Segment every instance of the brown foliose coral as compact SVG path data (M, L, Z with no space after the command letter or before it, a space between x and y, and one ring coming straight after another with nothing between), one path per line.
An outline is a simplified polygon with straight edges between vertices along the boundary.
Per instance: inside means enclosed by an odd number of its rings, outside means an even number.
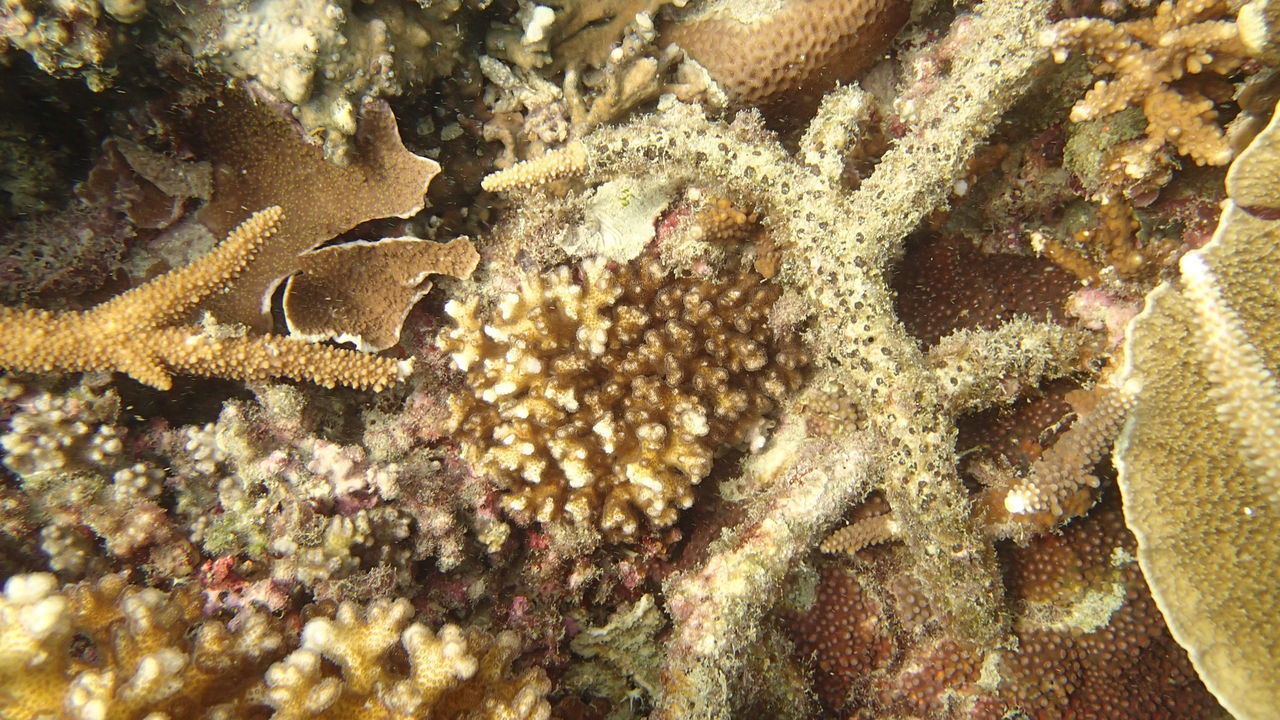
M470 460L506 483L505 506L517 515L548 522L564 514L575 524L597 525L609 536L632 536L647 522L660 527L674 523L678 510L693 503L692 487L710 472L713 459L726 447L760 446L769 418L783 394L798 387L807 358L796 340L776 335L765 319L780 290L749 273L734 279L666 278L657 262L644 262L615 270L598 261L583 264L580 278L568 267L526 278L519 291L503 297L495 310L481 313L477 299L445 307L458 326L442 334L441 345L467 377L470 388L454 401L455 421Z

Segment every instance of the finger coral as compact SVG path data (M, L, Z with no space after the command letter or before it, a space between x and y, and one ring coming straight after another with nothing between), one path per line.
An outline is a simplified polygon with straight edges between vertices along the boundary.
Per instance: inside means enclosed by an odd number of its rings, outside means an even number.
M59 588L53 575L41 573L9 577L0 600L0 716L13 720L92 718L131 720L147 717L188 717L193 707L230 717L244 716L252 704L247 698L270 662L280 656L285 641L277 621L263 611L247 611L231 621L201 620L199 592L192 585L169 593L130 585L119 575L108 575L95 582Z
M586 262L578 279L569 267L526 279L519 291L503 297L496 310L481 313L477 300L445 306L458 325L442 334L440 344L467 378L470 391L455 400L454 414L470 460L507 484L504 505L515 514L548 523L564 514L575 524L597 525L612 537L635 535L644 525L670 526L679 510L692 504L692 487L708 474L713 459L724 448L761 444L767 419L784 393L798 387L807 359L795 340L777 337L764 321L779 291L749 273L734 280L667 278L656 261L610 270L603 262Z
M6 720L189 717L255 717L272 708L274 720L305 718L369 719L439 717L503 720L546 720L551 709L545 698L551 687L544 671L536 667L516 673L510 666L520 647L514 633L489 634L445 624L437 633L411 619L415 611L406 599L375 601L364 607L343 602L333 617L315 616L302 627L300 647L284 657L287 641L281 622L262 610L245 610L229 620L202 618L198 590L190 585L168 592L130 585L118 574L60 589L51 574L11 576L0 596L0 713ZM408 663L389 661L398 652Z
M420 623L409 623L414 611L407 599L375 602L362 609L351 603L342 603L333 619L321 617L309 621L303 629L301 647L266 672L266 702L276 709L275 719L303 718L366 719L429 717L490 718L497 720L547 720L551 710L544 696L551 689L544 672L536 668L508 676L508 668L518 648L513 632L491 637L477 631L466 633L455 625L444 625L437 634ZM408 658L408 670L398 673L387 660L392 651L403 652ZM340 674L331 674L321 663L322 657L340 668Z
M1072 110L1071 119L1078 122L1109 116L1128 107L1140 105L1147 118L1148 152L1155 152L1166 140L1199 165L1225 165L1233 154L1221 129L1215 123L1214 101L1198 90L1174 84L1185 76L1206 73L1228 75L1239 68L1250 57L1234 22L1228 20L1231 5L1225 0L1179 0L1160 3L1153 17L1118 22L1102 19L1072 19L1058 23L1041 34L1041 43L1051 48L1056 62L1066 62L1070 49L1082 46L1093 60L1095 73L1112 75L1112 80L1100 80Z
M1238 158L1226 176L1229 199L1212 242L1182 258L1180 285L1164 284L1148 296L1145 310L1131 322L1123 381L1137 389L1137 403L1117 447L1115 457L1128 521L1138 538L1140 563L1175 638L1186 648L1207 686L1237 718L1271 717L1280 703L1280 630L1274 597L1280 590L1280 566L1275 561L1275 548L1280 545L1280 506L1276 438L1280 428L1280 390L1277 385L1280 304L1275 269L1280 261L1280 227L1274 172L1280 157L1280 119L1275 119Z
M173 372L242 379L290 377L331 387L338 384L359 388L382 388L403 380L410 368L409 363L277 336L225 336L194 325L173 325L198 302L221 289L244 270L263 243L277 231L281 213L277 206L259 212L232 231L223 244L196 262L170 272L84 312L56 312L32 309L0 308L0 334L8 340L0 351L0 367L36 372L101 370L125 372L139 381L162 390L171 388Z

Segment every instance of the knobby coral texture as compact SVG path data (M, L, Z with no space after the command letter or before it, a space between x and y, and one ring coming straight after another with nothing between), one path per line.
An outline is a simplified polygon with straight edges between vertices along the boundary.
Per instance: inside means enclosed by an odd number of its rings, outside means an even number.
M208 719L723 720L740 717L906 720L1268 719L1279 702L1277 637L1277 344L1280 4L1274 0L988 0L978 3L890 0L218 0L12 0L0 11L0 582L0 718Z
M796 337L779 338L766 322L780 291L750 272L735 278L669 279L656 260L612 271L604 261L589 261L576 270L563 266L543 276L528 277L514 293L503 296L491 312L479 313L476 302L453 302L444 309L458 324L442 336L440 345L467 376L469 391L454 401L454 423L466 457L507 483L503 505L514 513L547 523L563 516L573 523L596 526L609 536L632 536L647 525L666 526L693 503L693 487L709 474L716 456L735 448L762 447L782 397L798 388L808 360Z

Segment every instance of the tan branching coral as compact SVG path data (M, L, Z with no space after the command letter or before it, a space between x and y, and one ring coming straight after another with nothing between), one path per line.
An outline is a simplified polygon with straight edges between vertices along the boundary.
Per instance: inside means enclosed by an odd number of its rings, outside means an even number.
M850 80L875 61L907 19L911 4L903 0L818 0L806 2L785 2L763 6L726 2L708 3L662 30L662 43L675 42L707 69L734 102L744 105L766 105L805 96L813 99L839 81Z
M552 150L539 157L515 165L509 168L489 174L482 182L482 189L491 192L498 192L540 185L550 181L575 175L586 169L587 157L585 148L578 142L571 142L563 147Z
M779 290L749 274L734 280L667 278L658 263L650 261L613 272L603 262L589 261L580 268L581 280L568 267L526 279L519 291L503 298L494 312L480 313L477 300L445 306L458 325L441 336L441 346L467 376L470 392L455 399L454 413L469 459L507 484L504 506L517 515L548 522L564 514L575 524L597 525L610 536L631 536L648 524L666 527L692 502L692 487L710 472L712 460L724 448L761 444L765 426L783 393L796 388L807 359L795 340L778 336L765 323Z
M342 602L334 617L316 616L303 626L300 647L281 659L287 645L281 622L265 611L245 609L229 621L202 618L200 589L189 584L168 592L129 585L120 575L59 589L52 574L12 576L0 597L0 713L6 720L189 717L196 708L207 717L252 717L271 707L274 720L317 718L384 720L391 718L446 717L473 720L547 720L550 682L539 667L515 673L510 666L520 647L514 633L489 634L445 624L437 633L412 620L414 611L407 599L374 601L365 607ZM408 663L390 660L399 653Z
M1113 76L1111 80L1099 80L1071 112L1071 119L1080 122L1110 115L1131 106L1141 106L1147 118L1148 151L1155 151L1166 141L1200 165L1223 165L1230 161L1233 153L1221 129L1215 123L1214 101L1196 89L1177 82L1188 75L1214 74L1227 75L1239 69L1249 56L1234 22L1228 19L1233 8L1228 0L1172 0L1160 3L1153 16L1119 23L1103 19L1069 19L1053 26L1041 35L1041 43L1051 48L1056 62L1065 62L1072 47L1082 47L1093 60L1095 73Z
M1227 176L1228 200L1212 242L1182 258L1180 285L1163 284L1148 297L1145 309L1131 324L1122 379L1139 397L1115 453L1128 524L1137 536L1141 566L1174 637L1185 647L1206 685L1237 718L1269 718L1280 705L1280 624L1274 599L1280 591L1280 563L1275 562L1275 549L1280 546L1280 497L1278 493L1276 437L1280 434L1280 393L1275 376L1280 366L1280 297L1275 269L1280 266L1280 226L1275 179L1280 162L1280 116L1235 161Z
M158 389L170 389L174 373L241 379L287 377L332 387L339 384L359 388L384 388L406 378L412 363L276 336L238 336L195 325L176 324L195 304L219 291L244 270L266 240L278 232L281 212L277 206L257 213L235 229L219 247L193 264L173 270L85 312L59 312L31 309L0 308L0 335L7 339L0 351L0 368L37 372L102 370L122 372Z
M1135 402L1133 396L1122 390L1110 390L1105 392L1094 408L1075 422L1041 457L1032 467L1027 477L1014 484L1004 495L1003 506L1015 521L1050 528L1087 510L1096 498L1091 491L1099 486L1100 480L1093 472L1094 467L1108 451Z
M362 108L354 155L345 167L326 161L320 148L305 142L297 127L265 104L256 104L243 93L231 91L219 96L219 108L201 108L197 134L203 137L215 169L213 198L200 212L199 218L217 237L227 232L255 209L277 204L284 210L276 240L266 246L228 291L206 299L201 305L221 321L243 323L261 332L270 327L270 297L280 283L300 269L300 255L368 220L387 217L409 218L424 208L427 187L439 171L438 163L407 151L401 140L394 115L384 102L371 102Z
M456 238L444 244L412 237L400 237L371 242L346 243L304 253L299 259L299 273L288 280L282 308L290 334L312 342L331 339L341 342L352 342L362 351L380 351L397 344L405 317L413 307L433 286L426 278L429 274L443 274L461 278L469 276L479 262L479 255L467 238ZM352 268L357 268L369 281L353 280Z
M168 593L130 585L119 575L108 575L95 582L59 588L53 575L41 574L11 576L0 596L0 714L8 720L95 718L135 720L147 717L188 717L194 707L243 718L253 704L247 697L269 663L281 654L285 639L278 622L266 612L247 610L230 622L201 619L202 597L197 587L188 585Z

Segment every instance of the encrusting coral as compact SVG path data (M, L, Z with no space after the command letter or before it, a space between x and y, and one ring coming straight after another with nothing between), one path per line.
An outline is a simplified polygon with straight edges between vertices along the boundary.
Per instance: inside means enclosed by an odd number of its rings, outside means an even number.
M1280 255L1275 169L1280 160L1280 118L1279 114L1233 164L1227 175L1228 200L1212 242L1182 257L1180 282L1157 287L1130 326L1122 382L1137 392L1137 403L1114 453L1128 521L1138 538L1138 559L1173 635L1187 650L1207 686L1236 717L1253 720L1272 716L1280 703L1280 630L1274 598L1280 590L1280 565L1274 560L1280 542L1280 483L1277 478L1280 390L1277 386L1280 303L1275 274Z
M201 617L200 592L190 585L167 592L130 585L120 574L59 589L53 575L41 573L9 577L0 600L0 712L7 720L188 717L249 717L270 708L274 719L330 718L384 720L388 718L445 717L497 720L547 720L551 711L545 697L551 685L539 667L515 673L510 666L518 647L514 633L488 634L447 624L436 633L412 619L414 611L408 600L380 600L363 607L342 602L334 617L314 617L303 626L299 648L285 656L290 641L281 621L265 611L247 608L229 620ZM408 658L404 668L388 661L398 651Z
M1169 0L1157 6L1154 16L1119 22L1103 19L1069 19L1056 24L1041 34L1041 42L1052 49L1055 61L1064 63L1071 48L1081 46L1094 60L1094 72L1112 75L1112 80L1099 80L1071 112L1071 119L1077 122L1108 116L1132 106L1141 106L1148 120L1146 151L1155 152L1166 140L1198 164L1225 165L1234 155L1222 130L1215 123L1214 101L1200 90L1177 83L1186 76L1213 73L1224 77L1237 70L1250 57L1234 22L1226 18L1232 10L1230 0Z
M579 268L580 280L569 267L525 279L521 289L502 298L494 312L480 312L477 299L445 306L458 325L442 334L440 344L467 378L470 391L454 401L454 418L468 458L507 485L503 503L513 514L548 522L564 514L575 524L597 526L609 536L633 536L648 524L660 527L674 523L678 511L692 504L692 488L710 472L712 460L726 448L762 445L767 420L784 394L797 388L807 359L797 342L776 333L765 324L779 290L748 273L735 280L668 278L658 262L640 262L614 272L602 261L588 261Z
M332 387L339 384L351 387L381 389L405 379L413 363L277 336L246 336L195 325L174 324L202 299L221 290L244 269L262 246L278 229L282 211L274 206L256 214L232 231L220 246L200 260L182 268L175 269L94 308L80 312L60 312L32 309L0 308L0 334L8 340L0 351L0 368L38 372L102 370L123 372L144 383L163 390L172 387L172 374L179 373L241 379L288 377Z

